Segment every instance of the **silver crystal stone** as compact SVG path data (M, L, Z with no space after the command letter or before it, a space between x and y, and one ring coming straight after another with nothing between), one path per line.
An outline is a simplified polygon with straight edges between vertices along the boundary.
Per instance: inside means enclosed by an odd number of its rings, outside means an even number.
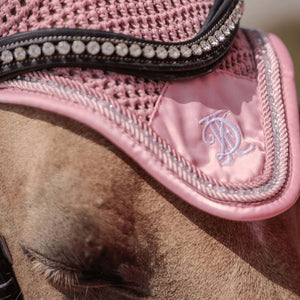
M124 43L118 43L116 46L116 53L118 56L125 57L128 53L129 51L128 46Z
M142 52L142 51L141 47L137 44L132 44L129 49L129 52L132 57L137 57L141 56Z
M73 53L78 55L82 54L85 50L85 45L82 41L78 40L77 40L75 41L74 41L72 45L72 49Z
M208 42L203 40L203 41L200 42L201 48L202 46L203 51L207 52L211 50L211 46Z
M233 21L232 21L230 17L226 22L226 24L230 31L233 31L235 29L235 25Z
M46 42L43 44L42 51L45 56L50 56L54 54L55 52L55 47L53 43L49 42Z
M87 52L92 55L97 55L100 51L101 48L98 42L94 41L90 41L87 45Z
M14 57L15 57L17 61L21 61L25 60L26 56L26 52L24 48L23 47L19 47L15 49L14 52Z
M169 51L169 57L173 59L176 59L180 57L180 52L177 47L170 47L168 53Z
M208 38L208 42L214 47L218 46L219 45L219 41L213 36L211 36Z
M200 45L196 44L193 44L191 48L194 55L199 56L203 53L203 51Z
M146 46L145 46L143 50L143 54L146 58L150 59L154 57L155 55L155 51L153 47L149 45L148 45Z
M115 50L115 46L110 42L104 42L102 46L102 53L107 56L109 56L113 54Z
M221 30L224 34L224 35L228 37L229 35L230 37L230 32L229 28L225 25L224 24L221 28Z
M181 51L181 55L186 58L188 58L192 55L192 51L189 47L184 45L185 46L181 46L180 51Z
M166 59L168 55L168 52L165 47L159 46L158 48L157 46L156 52L156 56L160 59Z
M32 44L34 45L30 45L28 49L28 53L31 58L38 58L41 54L41 49L38 45Z
M70 52L71 48L70 44L68 42L64 41L60 41L57 46L57 51L60 52L58 53L62 55L66 55Z
M236 9L233 14L232 17L233 22L236 24L238 24L240 19L241 19L241 15L242 17L240 10L241 9Z
M221 42L223 42L225 40L225 36L221 31L217 30L214 35L216 39L220 41Z
M13 55L11 51L9 50L4 50L1 54L1 59L3 62L4 63L9 63L13 61Z

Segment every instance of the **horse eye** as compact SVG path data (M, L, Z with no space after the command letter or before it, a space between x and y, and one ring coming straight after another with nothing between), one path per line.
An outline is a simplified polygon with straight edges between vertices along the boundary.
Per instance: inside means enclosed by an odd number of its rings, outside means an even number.
M31 249L29 249L21 245L22 251L26 256L32 263L32 269L42 275L52 284L56 286L69 287L78 284L78 277L80 273L80 269L70 267L58 262L51 260L47 258L41 254Z
M57 289L70 290L79 290L94 289L102 289L107 287L124 289L134 293L142 294L143 292L138 286L131 282L125 282L119 274L104 274L103 272L96 270L83 270L65 265L47 258L31 249L21 246L24 254L29 258L33 266L33 270L40 274L52 285Z

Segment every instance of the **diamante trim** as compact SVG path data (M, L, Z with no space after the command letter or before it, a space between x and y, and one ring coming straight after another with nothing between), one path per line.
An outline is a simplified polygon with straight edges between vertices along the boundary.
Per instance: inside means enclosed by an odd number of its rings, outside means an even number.
M194 38L186 42L170 43L155 42L147 40L138 39L128 36L99 31L76 29L78 30L58 28L54 29L30 31L22 34L13 35L5 37L0 40L0 78L1 81L1 73L8 77L17 74L21 74L23 65L15 62L22 61L26 67L23 69L28 71L30 64L35 69L47 67L47 63L51 68L51 63L56 65L60 63L65 65L69 62L73 64L82 63L78 58L82 58L85 61L96 58L99 66L101 61L105 65L109 59L109 66L113 62L115 67L121 66L126 69L126 65L137 63L142 64L150 71L157 71L157 66L163 61L165 67L171 67L173 72L175 67L181 68L180 71L184 68L191 68L200 71L198 64L209 69L207 65L212 64L225 55L236 33L243 9L243 0L237 1L236 7L229 6L217 22L213 24L208 32L203 35L199 34ZM26 55L32 45L39 47L43 50L40 55L30 54L27 58ZM19 55L15 55L11 61L8 51L18 51ZM219 34L222 29L229 34ZM174 46L178 48L179 52L173 50ZM56 61L53 62L48 58L52 58ZM78 60L73 59L75 54ZM92 47L90 42L94 42ZM22 39L22 36L28 37Z

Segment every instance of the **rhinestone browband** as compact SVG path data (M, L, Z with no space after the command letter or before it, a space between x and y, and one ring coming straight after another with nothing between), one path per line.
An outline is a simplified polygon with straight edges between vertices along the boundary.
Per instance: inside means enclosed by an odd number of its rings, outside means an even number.
M109 32L94 30L60 28L44 29L21 33L2 38L0 42L0 81L31 71L52 67L81 67L100 68L147 77L163 79L174 79L204 74L214 69L222 60L229 50L236 34L243 9L243 0L216 0L205 23L199 33L192 39L184 42L174 43L150 41L136 38L131 36Z

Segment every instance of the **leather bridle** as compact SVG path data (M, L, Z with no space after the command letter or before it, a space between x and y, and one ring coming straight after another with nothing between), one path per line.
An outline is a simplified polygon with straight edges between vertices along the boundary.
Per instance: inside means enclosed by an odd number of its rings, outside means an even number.
M77 67L106 69L122 73L130 74L153 79L166 80L171 80L202 75L214 70L227 54L236 35L243 8L243 0L216 0L215 1L204 24L196 36L189 40L175 43L146 40L127 35L99 30L94 30L67 28L57 28L36 30L14 34L0 39L0 48L2 64L0 64L0 81L6 80L28 72L53 67Z

